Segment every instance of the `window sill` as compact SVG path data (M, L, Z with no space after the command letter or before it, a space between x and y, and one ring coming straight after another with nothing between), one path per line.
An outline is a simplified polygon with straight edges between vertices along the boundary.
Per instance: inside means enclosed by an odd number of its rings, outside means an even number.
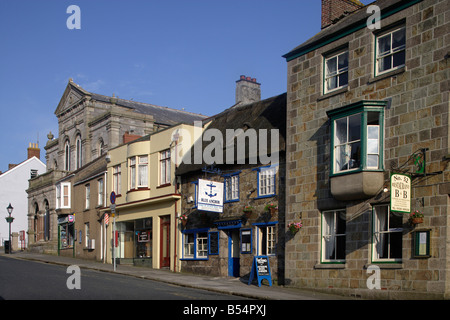
M180 259L180 261L206 261L210 259L207 258L184 258Z
M345 263L337 262L327 262L323 263L319 263L314 266L314 269L345 269L346 265Z
M127 191L127 194L132 192L143 191L148 191L151 189L147 187L137 187L139 188L132 189Z
M371 266L374 265L380 268L381 269L403 269L403 263L399 262L391 262L385 261L387 262L379 261L374 261L374 262L364 265L364 268L367 269Z
M277 195L275 194L270 194L272 195L268 195L258 196L252 199L255 199L253 200L262 199L274 197Z
M336 95L348 92L349 91L349 87L348 85L342 88L338 89L337 89L333 91L328 92L320 96L317 100L318 101L324 100Z
M398 75L405 72L406 70L406 66L404 66L402 67L397 69L384 73L377 75L374 77L370 77L368 81L369 84L394 76Z
M157 189L171 186L171 183L165 183L167 184L163 184L156 187Z

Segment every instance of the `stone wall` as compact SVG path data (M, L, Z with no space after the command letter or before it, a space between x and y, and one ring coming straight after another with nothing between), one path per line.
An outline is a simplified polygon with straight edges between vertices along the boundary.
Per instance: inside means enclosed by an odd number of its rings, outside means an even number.
M363 28L340 39L322 46L288 62L287 157L287 196L286 225L301 216L304 226L294 238L286 243L286 281L294 286L338 291L351 295L386 298L399 297L423 297L414 293L428 293L430 297L449 297L450 290L448 270L450 265L448 197L449 165L449 140L448 119L449 111L448 82L449 68L448 53L450 41L449 30L450 5L448 1L433 1L425 0L381 20L381 28L403 21L406 27L406 67L374 78L374 35L372 30ZM419 228L431 229L431 258L417 259L412 258L412 227L408 224L407 216L403 217L403 236L402 263L394 265L381 265L381 290L367 290L367 267L371 264L372 218L372 208L374 204L389 203L389 192L382 192L369 199L348 201L338 201L330 194L331 132L330 122L326 112L362 100L376 100L389 102L384 111L384 180L387 184L391 172L400 167L404 170L414 171L414 164L409 158L417 149L426 148L426 173L437 173L413 178L412 199L412 209L419 209L425 213L425 221ZM346 209L346 265L333 266L320 264L321 244L321 212L331 209ZM349 58L349 84L347 88L328 94L323 94L323 55L348 44Z

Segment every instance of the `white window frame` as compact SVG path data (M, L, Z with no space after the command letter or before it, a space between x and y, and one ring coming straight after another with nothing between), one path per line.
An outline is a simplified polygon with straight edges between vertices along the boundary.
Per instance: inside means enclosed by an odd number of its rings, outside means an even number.
M120 164L113 167L113 184L112 189L117 195L121 194L121 166Z
M345 255L346 239L346 233L337 233L338 229L337 222L339 215L345 215L346 214L345 210L341 209L342 210L331 210L322 212L322 224L321 246L322 250L321 261L323 263L345 263L345 258L337 258L337 254L338 238L344 238L344 253ZM334 253L334 258L330 258L327 254L331 248ZM342 223L346 224L345 217L344 222Z
M85 247L88 247L89 246L90 234L90 227L89 222L87 222L84 224L85 228Z
M257 243L258 243L257 249L258 255L276 256L277 238L277 224L271 224L269 225L264 225L258 226L258 239Z
M103 206L104 204L105 193L104 184L104 180L105 179L101 178L99 179L98 180L98 206Z
M376 49L375 64L375 75L381 75L388 72L399 69L404 67L406 63L406 26L401 26L383 33L376 35L375 40ZM405 44L399 46L395 48L392 48L393 38L394 33L403 30L405 39ZM381 55L380 50L380 45L379 40L383 38L388 38L386 37L390 37L390 47L389 51L383 52ZM405 58L403 64L393 67L394 62L394 55L399 53L404 51ZM390 62L391 66L389 69L385 69L380 71L380 61L386 57L390 57Z
M138 156L137 180L137 187L147 187L148 185L148 155L144 155L142 156Z
M391 245L391 236L400 234L402 247L400 249L401 253L403 250L403 227L391 228L391 215L399 215L399 219L401 219L402 214L400 213L391 212L389 204L384 205L377 205L373 206L373 211L372 218L373 223L372 244L372 262L387 262L400 263L402 260L402 258L391 258L391 252L392 254ZM385 249L383 241L387 241L387 258L380 258L380 254L382 254ZM382 235L386 235L387 237L383 239ZM386 217L381 217L381 215L385 215L386 213ZM384 212L381 210L385 210Z
M136 176L137 172L136 167L136 163L137 157L136 156L129 158L129 180L130 187L129 188L129 189L133 189L136 188Z
M161 151L160 154L160 185L164 185L172 183L171 182L171 156L170 149L166 149L168 150Z
M201 259L203 258L207 258L208 256L208 233L206 232L200 232L196 234L196 257Z
M226 202L239 201L239 174L237 173L238 174L233 174L225 176L224 178L225 186L224 190L225 194L225 200Z
M187 259L194 259L195 254L195 234L193 233L185 233L183 237L183 257Z
M276 195L276 183L275 183L277 167L269 166L271 167L263 167L258 169L258 197L270 197Z
M339 89L344 88L348 86L349 77L348 73L349 67L348 69L349 59L349 53L348 49L346 49L334 54L324 58L324 73L323 90L324 94L332 92ZM339 58L347 54L347 66L343 67L339 69ZM335 59L336 61L336 71L330 73L328 66L328 62ZM334 77L336 80L336 87L328 90L328 84ZM340 82L340 76L347 73L347 82L341 86Z
M361 138L362 112L361 112L339 118L334 120L335 125L334 126L333 138L334 144L334 153L333 151L334 159L334 173L347 172L356 170L360 169L361 165L362 157L361 153L362 143ZM354 116L359 116L359 122L358 120L359 130L359 139L350 140L350 118L356 117ZM339 139L337 135L338 129L337 122L344 119L346 120L346 134L345 141L340 141L337 143ZM352 161L355 161L351 157L351 146L359 144L360 153L359 154L359 162L357 166L353 166ZM345 163L342 163L338 166L337 160L340 153L339 151L341 148L345 148L345 154L348 159ZM343 164L349 167L346 169L342 169Z
M71 183L69 182L60 182L62 183L56 185L56 209L60 209L71 208ZM67 205L65 205L66 201L64 200L67 200Z

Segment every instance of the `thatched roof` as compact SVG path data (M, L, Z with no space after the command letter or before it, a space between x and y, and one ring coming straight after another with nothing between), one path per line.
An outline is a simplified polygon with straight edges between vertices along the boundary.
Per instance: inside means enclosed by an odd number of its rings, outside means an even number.
M271 129L278 129L279 137L279 152L284 154L285 150L286 126L286 93L263 100L242 106L234 106L211 118L211 122L207 129L217 129L222 134L223 140L223 161L220 163L226 163L227 132L230 137L228 129L235 130L242 129L245 135L246 131L252 129L257 133L258 143L260 142L259 129L267 129L267 155L270 156L271 152ZM190 161L183 161L177 169L176 174L179 175L200 170L205 167L211 165L204 162L195 164L194 157L194 147L192 147L190 154ZM249 163L249 139L245 139L246 143L245 148L245 155L237 155L236 143L237 139L234 139L234 159L238 156L246 159L244 163ZM202 146L201 150L206 151L204 150L214 142L209 140L203 141L202 135Z

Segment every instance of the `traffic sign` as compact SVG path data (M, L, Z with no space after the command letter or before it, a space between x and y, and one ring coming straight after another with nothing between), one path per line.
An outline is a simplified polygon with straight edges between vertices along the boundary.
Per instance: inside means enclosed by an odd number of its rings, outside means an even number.
M110 200L111 204L115 204L116 196L115 192L113 191L112 191L110 196Z

